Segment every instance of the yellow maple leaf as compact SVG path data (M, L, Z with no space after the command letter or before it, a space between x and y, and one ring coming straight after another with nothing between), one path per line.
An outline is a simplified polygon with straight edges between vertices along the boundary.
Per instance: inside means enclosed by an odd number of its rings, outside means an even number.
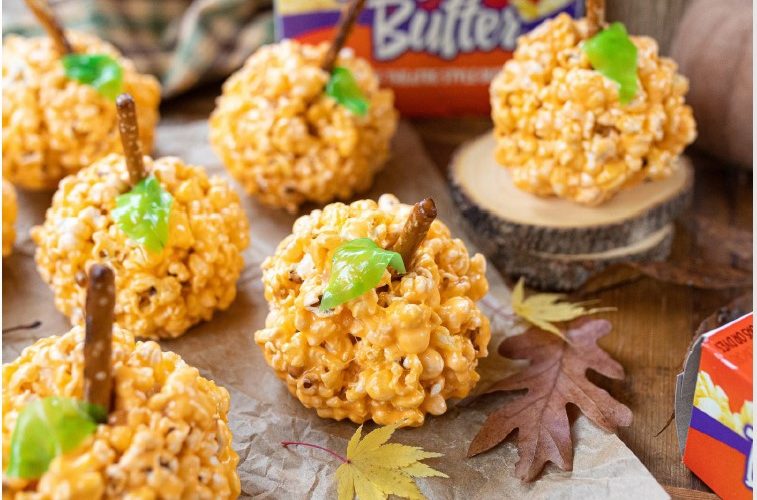
M449 477L419 461L424 459L443 456L438 453L425 451L416 447L387 442L397 428L397 425L388 425L374 430L361 439L362 425L358 428L348 443L346 461L337 469L338 491L338 500L353 500L355 493L360 500L386 499L389 494L414 500L424 498L414 482L413 477Z
M617 310L612 307L588 308L584 307L594 301L574 303L562 301L565 295L550 293L537 293L525 298L524 281L522 277L513 289L511 300L512 307L515 314L535 326L565 339L564 335L553 323L573 320L579 317L603 312Z
M359 500L384 500L390 495L416 500L425 499L413 480L418 477L449 477L446 475L421 462L421 460L443 456L438 453L425 451L419 447L410 446L387 442L399 425L395 424L377 428L361 439L362 425L358 428L348 443L346 457L324 447L300 442L283 442L284 446L293 445L301 445L313 447L326 451L343 462L336 471L338 500L353 500L356 494Z

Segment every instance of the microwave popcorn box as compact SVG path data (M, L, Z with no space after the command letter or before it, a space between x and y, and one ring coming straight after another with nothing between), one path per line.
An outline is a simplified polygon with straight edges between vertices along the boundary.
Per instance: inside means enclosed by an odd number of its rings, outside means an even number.
M701 336L694 344L686 359L683 373L678 375L676 391L676 425L683 462L717 494L726 500L737 499L751 499L753 495L753 320L753 312Z
M488 89L491 81L515 49L518 37L534 28L547 19L564 12L575 17L582 17L584 0L368 0L356 23L347 44L360 56L371 62L383 84L395 90L397 108L406 116L440 116L488 114L490 109ZM295 39L305 43L316 43L332 39L344 0L275 0L277 39Z

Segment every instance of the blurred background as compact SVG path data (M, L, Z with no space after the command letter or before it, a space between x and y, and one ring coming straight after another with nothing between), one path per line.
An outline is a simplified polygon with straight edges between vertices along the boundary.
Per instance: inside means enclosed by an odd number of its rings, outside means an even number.
M273 19L273 0L50 0L51 4L68 28L95 31L119 47L138 62L143 58L141 70L150 64L143 59L156 55L147 48L143 48L142 53L136 54L128 50L134 41L122 39L126 35L134 37L146 36L146 30L140 30L136 18L147 18L145 23L151 31L160 30L166 32L156 43L165 47L176 42L177 33L193 22L208 23L208 18L228 16L231 20L223 27L235 33L219 44L226 51L227 67L238 66L243 61L233 55L229 56L237 44L246 46L249 50L274 38ZM624 22L631 33L648 35L658 40L662 53L669 54L673 36L687 6L697 0L607 0L607 18ZM10 32L32 33L38 31L36 23L22 0L4 0L2 4L2 22L4 35ZM145 40L142 45L146 45L152 40ZM115 26L120 20L124 26Z

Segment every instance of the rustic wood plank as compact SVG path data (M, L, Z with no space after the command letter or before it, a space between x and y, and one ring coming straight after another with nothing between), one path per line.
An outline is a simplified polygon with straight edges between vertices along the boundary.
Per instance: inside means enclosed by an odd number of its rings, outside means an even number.
M667 493L671 496L672 500L717 500L720 498L713 493L668 486L663 486Z
M619 311L609 316L614 325L614 334L606 338L602 346L624 365L628 377L624 381L602 384L634 411L634 422L630 427L622 429L618 434L661 483L690 488L703 489L702 485L680 461L676 434L673 424L662 431L674 410L675 377L679 371L693 332L690 315L693 305L692 293L689 289L662 283L649 279L642 279L626 286L600 293L596 296L605 304L617 306ZM677 237L676 246L681 247L689 242Z

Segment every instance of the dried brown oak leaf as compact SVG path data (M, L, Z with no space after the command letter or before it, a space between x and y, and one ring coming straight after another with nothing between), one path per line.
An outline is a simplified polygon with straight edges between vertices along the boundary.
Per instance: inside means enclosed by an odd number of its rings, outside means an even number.
M468 453L470 457L491 449L506 439L513 431L518 430L517 444L520 457L515 470L517 476L526 481L534 481L548 461L565 470L572 470L573 452L569 420L566 407L570 403L574 404L598 426L610 432L615 432L619 426L629 426L632 419L632 411L586 378L586 370L591 369L609 378L621 380L625 377L623 367L597 345L597 340L612 331L611 323L605 320L584 318L570 323L565 333L568 343L553 334L534 328L523 334L507 338L499 345L499 353L507 358L531 360L530 365L519 372L496 383L488 392L528 390L524 395L507 401L489 416L469 447Z
M703 289L718 290L748 287L752 286L752 274L729 266L708 263L697 258L684 263L660 262L640 263L632 262L625 264L646 276L662 282Z
M686 221L684 227L692 234L696 244L686 261L667 261L648 263L627 262L613 265L589 279L579 290L579 296L593 295L598 292L631 283L645 276L664 283L711 290L721 290L752 287L752 262L753 258L752 231L735 227L704 216L698 216Z
M700 254L707 257L711 257L718 262L727 263L734 268L751 271L753 266L753 244L752 231L725 224L704 216L697 216L690 225L690 230L694 233Z
M693 343L703 334L713 330L733 321L747 314L753 310L753 302L752 293L749 292L738 297L729 303L721 307L716 311L702 321L694 334Z

